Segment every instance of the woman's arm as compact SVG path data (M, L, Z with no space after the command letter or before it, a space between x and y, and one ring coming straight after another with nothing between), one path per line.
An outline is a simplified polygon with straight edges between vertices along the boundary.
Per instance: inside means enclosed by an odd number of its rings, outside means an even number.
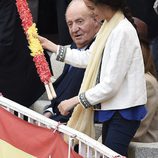
M63 62L63 61L68 64L73 65L71 66L82 68L86 68L90 54L90 52L92 48L86 50L82 50L72 49L65 46L60 46L41 36L38 37L38 38L40 41L43 48L48 50L53 53L56 53L57 57L56 59L59 61Z
M57 53L58 47L58 45L57 45L46 38L42 37L43 36L38 36L38 38L40 41L43 48L48 50L53 53Z

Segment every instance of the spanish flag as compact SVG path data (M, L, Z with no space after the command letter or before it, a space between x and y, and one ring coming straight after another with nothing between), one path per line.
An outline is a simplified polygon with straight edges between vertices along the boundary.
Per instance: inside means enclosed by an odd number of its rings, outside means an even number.
M7 111L4 108L0 107L0 158L67 158L68 156L68 146L64 141L61 135L57 131L53 133L53 130L31 124L21 119ZM75 152L76 151L71 150L71 158L83 158Z

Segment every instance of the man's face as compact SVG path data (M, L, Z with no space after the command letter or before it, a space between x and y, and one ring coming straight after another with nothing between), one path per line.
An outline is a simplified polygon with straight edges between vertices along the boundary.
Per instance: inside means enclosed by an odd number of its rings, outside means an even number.
M98 30L99 26L99 25L90 15L90 13L87 7L86 7L84 3L83 5L79 5L75 7L70 6L66 14L66 19L70 34L72 39L76 44L78 48L82 48L88 44L94 37Z

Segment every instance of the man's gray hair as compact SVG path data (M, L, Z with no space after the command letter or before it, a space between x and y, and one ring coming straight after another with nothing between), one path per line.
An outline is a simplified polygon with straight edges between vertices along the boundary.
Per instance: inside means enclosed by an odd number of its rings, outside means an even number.
M82 0L71 0L71 1L67 7L65 14L66 17L67 11L71 5L75 2L83 2L84 4L84 1ZM89 15L93 18L94 18L94 15L92 15L91 11L89 11Z

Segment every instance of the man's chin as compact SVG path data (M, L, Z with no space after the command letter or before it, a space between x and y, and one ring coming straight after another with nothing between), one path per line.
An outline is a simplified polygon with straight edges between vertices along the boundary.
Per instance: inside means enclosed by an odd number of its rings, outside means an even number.
M75 43L79 43L80 44L84 43L83 40L77 39L76 38Z

